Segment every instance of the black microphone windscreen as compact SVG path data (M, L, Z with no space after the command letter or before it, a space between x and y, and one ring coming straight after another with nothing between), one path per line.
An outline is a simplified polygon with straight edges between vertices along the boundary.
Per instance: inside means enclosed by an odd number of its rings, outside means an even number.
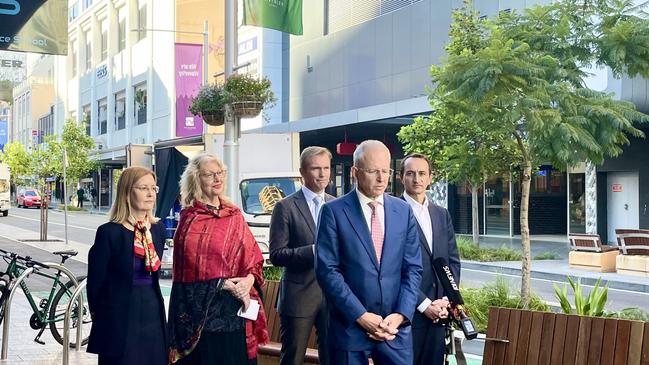
M437 276L443 288L445 293L449 300L454 305L464 304L464 302L460 292L459 287L449 266L447 262L444 258L439 257L433 260L433 266Z

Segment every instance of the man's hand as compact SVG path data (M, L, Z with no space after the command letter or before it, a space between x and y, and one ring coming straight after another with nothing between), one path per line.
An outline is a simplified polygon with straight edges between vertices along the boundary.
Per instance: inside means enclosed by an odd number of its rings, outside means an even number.
M392 336L391 340L395 338L398 331L399 326L405 321L405 317L399 313L393 313L389 315L381 322L380 327L383 331L391 335Z
M382 317L376 314L368 312L366 312L362 315L356 320L359 325L365 330L368 336L372 339L377 341L392 340L395 336L385 331L380 327L382 322L384 321Z
M440 319L444 319L448 318L448 313L449 301L445 298L435 300L428 306L424 312L424 315L430 319L434 322L438 322Z

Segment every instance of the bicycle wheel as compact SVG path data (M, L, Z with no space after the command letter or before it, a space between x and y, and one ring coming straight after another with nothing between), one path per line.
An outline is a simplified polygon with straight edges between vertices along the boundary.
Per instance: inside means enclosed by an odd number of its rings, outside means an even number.
M74 287L72 282L67 282L56 294L51 304L49 313L50 329L53 337L59 344L63 344L63 332L65 311L74 291ZM91 326L91 322L90 311L88 305L86 290L84 289L82 293L84 305L83 314L81 319L78 318L78 301L74 304L71 318L70 337L70 348L76 348L77 336L76 328L80 325L82 326L82 337L83 335L82 346L87 344ZM84 275L76 278L80 283L85 277Z

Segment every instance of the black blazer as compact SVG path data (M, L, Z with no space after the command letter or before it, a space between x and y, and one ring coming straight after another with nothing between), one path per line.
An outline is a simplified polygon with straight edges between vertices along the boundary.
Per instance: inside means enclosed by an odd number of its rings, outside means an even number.
M93 353L109 356L120 356L124 350L131 293L133 286L133 250L134 232L127 229L121 224L110 222L98 227L94 243L89 252L88 259L88 266L87 289L88 303L93 319L87 351ZM162 259L165 236L165 227L161 221L151 227L152 238L159 258ZM163 323L166 323L163 298L159 288L158 272L153 273L154 284L157 289Z
M433 301L439 299L445 295L443 289L439 283L432 265L433 260L439 257L443 257L447 261L456 280L459 286L461 265L455 237L454 227L450 214L447 209L436 205L429 201L428 209L431 218L433 235L432 244L433 251L431 251L419 223L417 225L420 241L423 271L421 284L417 302L417 307L427 298ZM412 323L414 328L430 325L430 320L416 309Z
M315 316L323 301L323 294L316 280L314 269L314 262L315 258L312 246L315 242L315 230L316 226L302 190L299 190L277 203L274 208L272 213L269 238L270 252L270 259L273 265L285 268L281 280L279 298L277 302L277 311L282 315L298 317L308 317ZM325 194L325 202L333 200L333 196Z

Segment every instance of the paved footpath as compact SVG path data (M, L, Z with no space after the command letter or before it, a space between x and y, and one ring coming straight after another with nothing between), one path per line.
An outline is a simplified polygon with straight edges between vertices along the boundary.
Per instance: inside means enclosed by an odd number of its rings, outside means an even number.
M33 313L22 290L18 290L12 300L7 360L0 360L0 365L10 364L51 365L62 364L62 347L52 336L48 327L40 338L46 345L39 344L33 341L37 332L29 327L29 318ZM76 275L86 275L87 253L90 245L71 242L67 246L61 242L26 242L18 241L8 237L37 238L38 234L31 231L17 232L18 228L0 224L0 248L8 251L19 252L23 256L28 255L39 261L59 262L58 257L51 254L52 251L63 249L77 249L80 255L67 261L66 266ZM72 348L69 353L69 365L88 365L97 363L97 355L86 353L84 346L80 352ZM47 291L51 282L32 274L28 280L28 284L33 294L37 296ZM171 284L170 280L162 280L161 286L167 308ZM7 265L0 259L0 270L4 271ZM88 333L82 334L85 338ZM71 332L72 337L77 336ZM2 335L0 331L0 340Z

